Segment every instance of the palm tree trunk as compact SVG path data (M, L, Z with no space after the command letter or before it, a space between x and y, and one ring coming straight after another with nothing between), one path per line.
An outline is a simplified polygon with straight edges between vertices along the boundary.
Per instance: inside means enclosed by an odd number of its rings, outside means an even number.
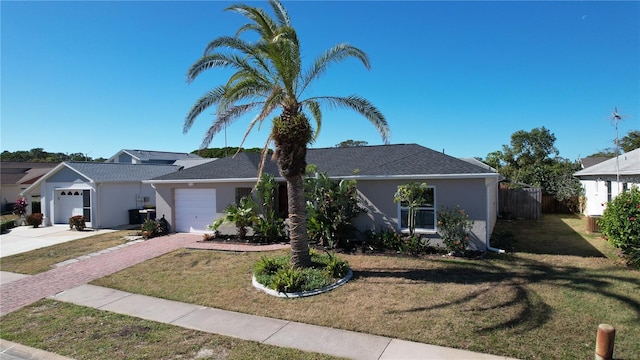
M311 260L309 250L306 221L307 215L303 179L302 175L294 175L287 178L288 198L290 238L291 252L291 265L303 268L311 266Z

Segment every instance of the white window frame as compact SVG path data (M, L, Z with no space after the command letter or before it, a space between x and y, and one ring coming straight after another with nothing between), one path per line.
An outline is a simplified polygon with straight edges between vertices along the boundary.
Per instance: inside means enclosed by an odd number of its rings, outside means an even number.
M437 201L436 192L436 186L427 186L427 189L431 189L433 192L433 204L426 204L423 206L418 207L417 211L433 211L433 229L425 228L420 228L416 224L415 233L428 234L433 234L437 233L438 229L437 224L437 214L436 205ZM397 227L398 231L405 233L410 232L408 227L402 227L402 211L406 210L408 215L408 206L404 206L399 202L397 205L397 220L398 218Z

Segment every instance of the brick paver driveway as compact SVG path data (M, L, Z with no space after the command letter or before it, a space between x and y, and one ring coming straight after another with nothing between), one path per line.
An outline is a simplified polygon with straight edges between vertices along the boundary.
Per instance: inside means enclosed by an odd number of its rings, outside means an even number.
M288 245L276 245L256 246L232 244L208 243L200 242L202 235L178 233L155 238L94 257L80 261L42 273L0 285L0 316L10 313L39 300L122 270L145 261L184 247L192 248L240 251L262 251L273 250L286 247Z

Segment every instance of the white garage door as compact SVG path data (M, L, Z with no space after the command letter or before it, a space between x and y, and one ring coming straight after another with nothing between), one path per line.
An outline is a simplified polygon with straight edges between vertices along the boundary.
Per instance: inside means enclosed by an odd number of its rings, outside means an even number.
M209 231L208 226L212 224L216 214L216 193L215 189L175 189L175 204L176 232L202 232Z
M64 190L62 191L56 191L56 197L55 202L56 208L55 219L55 223L68 223L71 216L79 215L83 215L83 190Z

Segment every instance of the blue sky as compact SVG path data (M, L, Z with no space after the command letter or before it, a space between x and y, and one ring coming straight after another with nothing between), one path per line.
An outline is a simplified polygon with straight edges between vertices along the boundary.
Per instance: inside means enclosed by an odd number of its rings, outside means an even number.
M483 157L509 143L512 132L544 126L555 134L560 156L574 160L614 145L615 128L609 117L615 106L626 117L619 125L620 136L640 128L640 2L573 2L349 1L284 1L301 40L304 60L310 62L325 49L345 41L364 50L370 56L372 67L369 71L353 59L335 65L312 87L310 95L361 95L375 104L389 121L392 143L416 143L458 157ZM241 16L223 9L234 2L117 1L113 2L1 1L1 150L15 151L40 147L49 152L84 153L93 158L108 157L125 148L187 152L197 149L212 117L202 115L186 135L182 133L183 119L194 102L209 89L227 80L228 73L214 69L191 84L185 82L186 69L201 55L205 45L213 38L233 34L246 20ZM349 139L367 141L371 146L383 143L373 126L355 111L325 109L320 137L311 147L330 147ZM238 146L252 116L238 120L214 139L209 147ZM266 126L248 136L245 147L263 147L270 128ZM268 7L267 2L246 2L255 6Z

